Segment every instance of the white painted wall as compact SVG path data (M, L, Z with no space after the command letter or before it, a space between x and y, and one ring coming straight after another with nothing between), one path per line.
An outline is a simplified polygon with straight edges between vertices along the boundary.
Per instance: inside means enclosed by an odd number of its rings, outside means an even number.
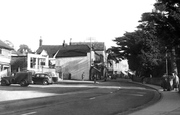
M5 63L10 64L11 58L11 51L6 49L2 49L2 53L0 55L0 63Z
M27 70L38 72L44 72L43 69L45 68L49 68L49 60L48 56L46 57L43 56L38 54L28 54L27 57ZM34 68L31 68L31 58L36 58L36 64ZM45 60L45 65L43 66L41 66L42 59L43 60Z
M89 57L87 56L83 56L85 57L74 57L60 58L56 59L56 67L61 67L62 69L62 71L63 75L67 75L67 74L71 73L71 79L76 79L80 80L82 79L82 75L84 71L84 80L89 80L89 72L90 66Z
M127 60L123 60L117 63L116 62L112 60L112 62L111 60L112 64L111 68L109 63L108 65L108 69L113 71L114 73L116 70L119 75L121 72L126 73L123 71L128 71L129 70L129 66Z

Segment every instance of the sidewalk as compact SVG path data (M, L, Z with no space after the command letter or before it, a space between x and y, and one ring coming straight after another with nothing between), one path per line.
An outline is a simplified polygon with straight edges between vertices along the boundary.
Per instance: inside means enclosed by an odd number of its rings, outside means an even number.
M158 90L162 97L161 98L158 102L148 107L143 109L130 114L128 115L180 115L180 94L176 91L163 91L163 89L159 86L152 85L146 84L146 85L156 89Z
M94 81L87 81L83 80L85 81L79 80L61 80L55 83L56 84L94 84ZM95 83L100 83L98 81Z

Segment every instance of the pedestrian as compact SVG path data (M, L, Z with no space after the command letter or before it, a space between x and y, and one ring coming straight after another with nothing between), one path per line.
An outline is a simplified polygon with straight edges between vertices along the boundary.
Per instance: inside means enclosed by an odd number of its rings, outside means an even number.
M173 75L173 87L175 90L176 91L180 90L179 89L179 77L178 77L176 72L175 72L171 75Z
M84 73L85 74L83 71L82 76L82 81L84 81L84 75L85 77Z
M173 90L174 88L173 84L174 86L173 80L174 82L174 78L173 74L169 75L168 77L170 85L170 90Z
M169 91L170 89L170 85L169 76L165 73L162 77L162 84L161 85L164 91L167 91L165 90Z

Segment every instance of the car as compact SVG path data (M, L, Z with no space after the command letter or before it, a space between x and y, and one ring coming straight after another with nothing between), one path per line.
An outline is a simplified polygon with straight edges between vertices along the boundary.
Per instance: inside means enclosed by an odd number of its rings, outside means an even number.
M4 86L8 86L12 84L21 84L19 85L25 87L32 83L32 72L18 72L16 73L15 74L15 75L7 77L3 77L1 80L1 85Z
M53 84L52 76L50 74L46 73L36 73L32 78L33 83L36 84L43 84L44 85Z

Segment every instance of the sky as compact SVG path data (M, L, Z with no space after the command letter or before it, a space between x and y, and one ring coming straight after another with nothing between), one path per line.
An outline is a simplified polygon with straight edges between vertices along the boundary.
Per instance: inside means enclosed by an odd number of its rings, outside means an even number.
M14 44L14 48L17 50L21 44L27 45L33 51L37 50L39 46L39 39L41 38L43 41L42 45L62 45L64 39L66 43L70 43L70 37L72 42L88 42L92 41L99 42L104 42L107 48L117 45L112 40L123 35L126 31L131 32L135 30L138 25L138 22L141 18L142 13L147 12L151 12L154 4L156 0L0 0L0 39L3 41L8 40Z

